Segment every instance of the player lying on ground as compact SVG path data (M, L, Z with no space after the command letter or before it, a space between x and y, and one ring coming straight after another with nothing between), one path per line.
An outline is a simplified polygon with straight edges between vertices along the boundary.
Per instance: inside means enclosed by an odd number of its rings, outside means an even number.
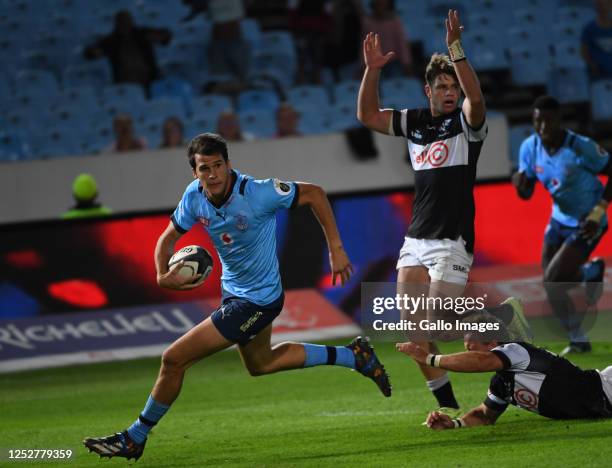
M519 169L511 179L520 197L527 201L532 195L538 179L550 193L554 203L551 218L545 232L542 253L542 264L547 295L552 308L569 336L570 344L561 353L590 351L591 346L581 326L581 319L568 293L570 289L578 283L584 282L588 305L595 305L601 294L605 265L602 259L587 260L609 227L606 212L612 196L612 166L608 153L591 139L573 132L562 127L560 104L553 96L541 96L535 101L532 116L535 133L527 138L520 147ZM601 172L609 177L604 188L598 177Z
M430 412L426 422L431 429L449 429L494 423L510 404L517 406L549 418L558 419L593 418L612 418L612 365L602 371L594 370L582 370L567 360L548 351L523 342L502 342L486 334L466 335L464 343L467 352L445 355L433 355L411 342L396 344L397 349L411 357L418 362L455 372L496 372L491 379L487 397L481 405L456 418L438 411ZM481 323L499 323L496 319L484 316L472 319ZM494 332L498 339L500 332Z
M233 169L228 157L226 142L219 135L207 133L196 137L189 143L188 156L195 180L187 188L167 227L158 240L155 255L159 286L181 290L193 289L195 277L185 277L178 273L183 263L177 263L169 272L167 266L178 239L195 225L202 226L208 231L222 262L223 303L213 314L174 342L163 354L159 375L142 413L127 430L107 437L84 439L85 446L102 456L111 457L139 458L142 454L148 434L178 397L186 370L201 359L236 344L244 364L251 375L256 376L287 370L323 365L335 365L354 369L375 382L385 396L391 396L391 386L387 375L367 340L358 337L348 346L326 346L287 342L271 347L272 322L281 312L284 299L276 254L275 215L278 209L305 205L311 207L326 236L334 285L338 277L343 285L352 274L352 267L340 238L333 213L323 189L315 185L301 182L282 182L276 179L256 180Z
M416 296L421 292L430 296L459 297L464 291L473 260L475 207L473 193L478 157L487 134L486 107L479 81L462 48L461 35L463 28L456 10L450 10L446 19L446 44L450 55L434 54L426 68L424 89L429 102L428 108L398 110L381 108L378 92L381 70L394 56L394 51L381 51L379 35L367 34L363 44L365 67L358 98L358 118L367 127L380 133L406 138L415 180L415 196L412 217L397 263L398 275L398 292ZM418 363L428 387L435 397L440 407L459 409L448 375L445 370ZM522 317L514 320L509 309L509 321L515 320L512 327L525 335ZM418 342L425 349L435 353L437 349L433 339ZM510 309L519 303L511 303L504 307ZM465 96L460 106L462 91Z

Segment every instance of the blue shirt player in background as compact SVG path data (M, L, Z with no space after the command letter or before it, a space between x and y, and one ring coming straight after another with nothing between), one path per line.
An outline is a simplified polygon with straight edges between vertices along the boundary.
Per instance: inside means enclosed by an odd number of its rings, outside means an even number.
M326 346L287 342L271 347L272 321L281 313L284 299L276 253L275 214L278 209L305 205L311 207L326 236L334 285L338 277L343 285L352 274L352 266L342 244L331 207L322 188L311 183L283 182L276 179L256 180L233 169L229 159L225 140L216 134L206 133L193 138L188 147L188 156L195 180L188 186L166 229L159 238L155 252L158 283L161 287L182 290L192 289L197 276L185 277L178 273L183 263L178 263L169 270L167 266L178 239L194 225L204 226L210 235L221 259L223 299L222 305L209 317L174 342L163 354L160 372L143 411L132 425L124 431L107 437L84 439L85 446L103 457L120 457L137 459L142 455L148 434L178 397L186 370L197 361L236 344L244 364L251 375L256 376L287 370L322 365L336 365L354 369L373 380L385 396L391 396L391 387L388 377L367 339L357 337L347 346Z
M569 335L570 343L560 354L591 351L591 346L581 327L581 318L568 294L568 290L580 282L584 282L587 304L594 305L601 296L605 265L602 259L587 260L608 228L606 212L609 202L612 198L612 167L608 153L589 138L562 128L559 102L552 96L540 96L534 103L533 116L534 134L524 140L520 148L519 169L511 178L520 198L527 200L532 196L536 181L540 181L553 197L552 215L545 232L542 259L545 287L550 305ZM609 175L605 188L596 176L601 173Z

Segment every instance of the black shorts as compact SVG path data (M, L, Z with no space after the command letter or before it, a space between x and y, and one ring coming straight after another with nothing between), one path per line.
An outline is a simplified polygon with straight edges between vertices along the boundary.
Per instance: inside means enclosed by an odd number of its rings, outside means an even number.
M258 333L268 326L281 312L284 304L284 293L281 293L278 299L267 305L261 306L242 298L234 297L228 297L223 300L221 307L214 311L211 316L212 322L223 336L229 341L243 345L247 344L256 337Z
M549 223L545 230L544 243L555 246L557 245L568 244L577 248L588 258L598 244L608 228L607 224L600 227L595 237L588 240L580 236L580 227L574 227L566 226L551 218Z

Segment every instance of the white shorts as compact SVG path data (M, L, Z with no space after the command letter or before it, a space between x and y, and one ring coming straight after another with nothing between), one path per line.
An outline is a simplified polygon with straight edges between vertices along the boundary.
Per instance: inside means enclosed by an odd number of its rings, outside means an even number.
M447 239L421 239L405 237L405 241L401 249L396 269L404 267L421 266L426 267L432 280L441 281L465 285L473 262L473 255L468 253L465 248L465 242L461 236L457 240Z
M612 405L612 365L603 370L599 372L602 382L602 386L605 393L611 405Z

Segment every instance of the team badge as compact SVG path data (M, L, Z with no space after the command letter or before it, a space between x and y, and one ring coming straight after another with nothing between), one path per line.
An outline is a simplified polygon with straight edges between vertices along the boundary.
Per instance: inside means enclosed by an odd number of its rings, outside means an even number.
M198 217L198 221L206 227L210 226L209 225L209 219L204 217Z
M235 217L236 221L236 228L240 231L245 232L248 228L248 220L245 214L239 214Z
M291 189L290 185L285 182L281 181L278 179L274 179L273 184L274 182L274 187L276 191L279 195L284 196L290 193Z
M230 235L229 233L222 233L220 236L221 241L226 245L229 245L233 243L233 239Z

